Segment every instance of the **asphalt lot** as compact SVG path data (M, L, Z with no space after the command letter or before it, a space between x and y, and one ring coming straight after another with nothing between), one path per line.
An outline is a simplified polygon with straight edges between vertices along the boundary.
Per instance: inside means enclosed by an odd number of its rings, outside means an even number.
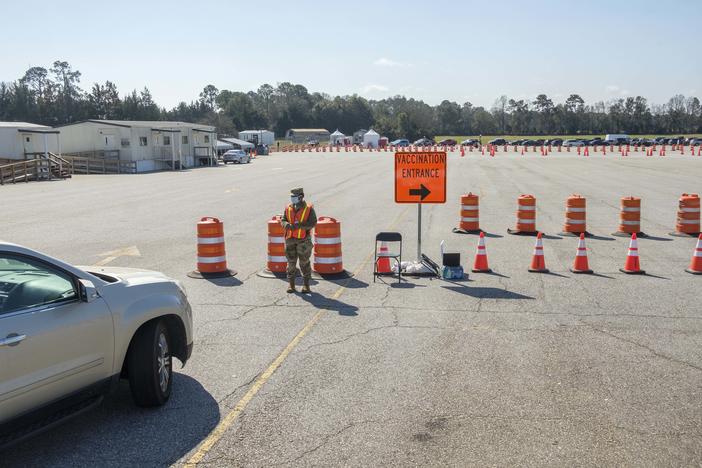
M471 274L466 282L410 278L400 286L371 281L373 238L379 230L402 231L410 256L416 251L416 206L394 204L391 153L275 153L245 165L137 175L75 177L71 180L0 187L3 218L0 237L78 264L93 265L108 256L118 256L109 265L156 269L184 281L195 313L195 349L191 361L176 374L173 399L162 409L146 410L133 407L127 384L101 407L1 454L0 466L133 466L180 465L198 460L202 466L478 465L548 465L689 466L702 464L702 312L699 277L685 273L696 240L670 236L680 193L702 191L702 157L671 155L660 157L601 155L497 153L496 157L453 153L449 155L448 204L423 207L423 251L437 259L440 241L461 254L464 266L472 265L478 236L451 233L459 218L460 193L471 191L480 195L481 227L487 231L487 253L495 275ZM345 269L356 274L349 280L315 282L312 296L286 295L284 281L255 275L266 266L266 221L286 206L289 188L302 185L319 215L341 220ZM224 220L229 266L239 271L234 279L208 281L186 277L195 266L195 222L204 215ZM618 224L619 198L628 195L642 196L642 229L652 237L639 240L640 261L649 276L631 276L618 272L624 263L629 239L610 236ZM598 274L590 276L569 273L578 240L561 236L565 198L573 192L587 196L589 266ZM527 274L535 238L507 235L515 221L516 197L523 192L537 197L537 226L547 234L544 243L549 275Z

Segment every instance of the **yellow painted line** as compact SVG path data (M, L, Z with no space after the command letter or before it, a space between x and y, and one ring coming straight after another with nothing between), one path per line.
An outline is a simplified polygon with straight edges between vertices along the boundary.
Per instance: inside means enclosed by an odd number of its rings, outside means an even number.
M224 417L185 464L185 467L194 467L200 463L207 454L222 437L238 418L250 402L275 372L283 363L303 338L316 324L327 310L323 309L315 314L260 376L254 382L246 393L230 412ZM341 287L332 295L332 299L337 299L343 294L352 278L356 276L368 263L374 255L372 251ZM393 221L388 229L392 229L399 222L409 209L409 204Z
M95 266L104 266L110 263L116 259L125 256L133 256L137 257L141 256L141 254L136 246L131 246L99 254L101 256L106 257L92 265Z

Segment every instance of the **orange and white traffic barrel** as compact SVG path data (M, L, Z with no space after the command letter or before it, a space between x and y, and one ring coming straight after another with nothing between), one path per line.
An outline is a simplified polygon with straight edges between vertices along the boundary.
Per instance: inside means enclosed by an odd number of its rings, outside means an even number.
M479 224L479 195L470 193L461 195L460 206L460 219L459 226L453 229L453 232L457 233L472 234L479 234L481 231Z
M630 237L632 233L636 233L638 237L645 237L645 234L641 230L641 223L640 219L641 211L641 198L631 196L621 198L620 217L620 221L618 231L613 233L612 235L623 237Z
M683 193L680 198L677 213L675 232L672 232L671 235L680 236L698 236L700 233L700 198L698 194L691 194Z
M203 217L197 224L197 269L187 275L190 277L199 278L225 277L235 275L236 272L227 268L223 223L219 219L212 217Z
M586 198L577 194L572 194L566 201L565 223L564 224L562 235L578 236L583 233L587 234L586 225Z
M506 231L510 234L521 235L537 235L538 232L536 228L536 198L530 194L523 194L518 197L517 201L518 205L516 215L516 225L515 229L509 229Z
M315 228L314 237L314 253L313 270L322 275L334 275L344 273L342 257L341 223L332 217L320 217Z
M287 267L287 259L285 255L285 233L281 223L281 215L275 215L267 223L267 233L268 237L267 248L267 271L271 273L286 273Z

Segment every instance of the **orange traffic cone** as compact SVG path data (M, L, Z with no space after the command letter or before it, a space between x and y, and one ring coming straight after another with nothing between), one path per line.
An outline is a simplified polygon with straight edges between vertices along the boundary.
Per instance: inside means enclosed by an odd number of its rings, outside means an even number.
M386 274L391 274L392 270L390 265L390 261L389 257L382 255L385 254L386 256L389 251L386 242L382 242L379 251L379 256L377 260L377 273Z
M530 268L528 270L529 272L546 273L550 272L545 265L545 261L543 249L542 234L541 232L538 232L534 249L533 256Z
M638 243L636 233L632 233L630 244L624 268L620 269L621 272L629 274L645 274L645 270L641 270L639 261L638 248Z
M697 242L696 247L691 260L690 265L686 270L689 273L698 275L702 273L702 234L700 234Z
M485 245L484 232L481 231L473 268L472 271L476 273L481 272L485 273L492 272L488 265L488 261L487 256Z
M587 250L585 246L585 237L583 232L580 235L577 251L573 266L570 271L577 274L591 274L594 272L589 268L587 254Z

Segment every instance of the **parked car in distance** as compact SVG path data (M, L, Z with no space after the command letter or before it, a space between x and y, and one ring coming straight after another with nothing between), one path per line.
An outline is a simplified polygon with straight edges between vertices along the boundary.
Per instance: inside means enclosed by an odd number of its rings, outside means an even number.
M586 143L590 146L609 146L609 142L607 142L603 140L600 138L595 138Z
M563 142L563 140L559 138L554 138L556 139L552 139L546 140L544 144L547 146L554 146L559 147L557 146L562 146Z
M222 159L225 164L230 163L249 163L251 159L251 155L239 149L232 149L234 150L229 150L222 155Z
M434 140L424 137L413 142L413 146L430 146L435 145L435 144Z
M448 138L450 139L445 139L438 142L438 145L443 146L453 146L457 145L457 141L454 139L452 139Z
M120 378L128 378L134 403L146 407L163 405L170 397L173 383L172 358L176 357L184 364L190 357L193 345L192 311L183 286L177 281L155 271L113 267L76 267L28 248L0 241L0 396L0 449L101 402L105 395L117 388Z
M585 144L582 140L574 139L569 139L564 141L563 142L563 146L566 147L581 147L585 146Z
M698 146L702 145L702 138L691 138L689 141L689 145L694 146Z
M506 140L502 138L495 138L497 139L490 140L488 143L488 144L496 146L501 146L506 145L508 144L507 140Z
M654 139L655 144L659 145L662 144L666 144L667 140L667 138L663 137L658 137Z
M537 142L533 140L527 139L526 139L522 141L522 146L530 147L533 146L538 146Z
M514 146L518 146L521 145L524 140L518 139L517 140L513 140L507 143Z
M605 137L604 141L605 141L611 144L625 144L629 143L630 139L629 135L625 134L607 134Z
M389 143L391 146L395 146L406 147L410 145L410 144L409 140L405 139L397 139Z
M474 139L466 139L461 142L461 146L469 146L478 147L479 145L479 141Z

